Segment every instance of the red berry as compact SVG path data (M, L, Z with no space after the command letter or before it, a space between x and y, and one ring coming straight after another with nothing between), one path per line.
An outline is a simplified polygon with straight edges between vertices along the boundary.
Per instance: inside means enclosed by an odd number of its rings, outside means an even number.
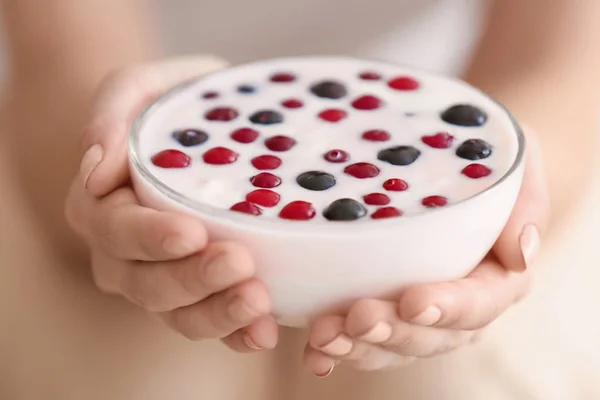
M258 189L251 192L246 195L246 201L262 206L267 207L272 207L278 204L280 200L280 195L270 190L264 189Z
M408 189L408 185L404 180L396 178L386 180L383 184L383 188L386 190L391 191L404 191Z
M282 152L288 150L296 144L296 141L292 138L281 135L277 135L279 136L274 136L265 140L265 145L269 150L277 152Z
M282 208L278 216L283 219L294 220L309 220L315 217L316 212L311 203L303 201L293 201Z
M255 157L251 161L252 165L259 170L273 170L279 167L282 163L281 159L275 156L271 155L263 155Z
M388 86L393 89L397 90L406 91L417 90L420 86L419 82L413 78L406 76L401 76L392 79L388 82Z
M203 158L205 163L215 165L221 165L230 164L236 161L239 155L235 152L227 148L223 147L216 147L209 150L203 154Z
M370 95L365 95L355 99L352 103L353 107L359 110L373 110L378 108L382 106L383 102L378 98L374 96Z
M357 178L362 179L368 178L372 178L378 175L380 171L377 167L371 164L362 162L347 166L344 170L345 173Z
M301 108L303 106L303 102L299 100L295 99L289 99L282 101L282 103L281 103L283 107L291 109Z
M270 80L272 81L270 82L281 83L286 83L295 81L296 77L292 74L291 73L287 73L281 72L283 73L277 73L271 76Z
M327 161L334 163L342 163L347 161L350 157L348 153L342 150L336 149L332 150L331 150L324 154L324 159Z
M253 204L247 201L243 201L245 202L241 202L237 203L230 207L230 210L257 216L262 214L262 212L260 208Z
M213 99L218 97L219 95L218 93L213 91L208 91L210 92L206 92L201 96L205 99Z
M381 206L386 205L390 203L390 199L387 195L380 193L371 193L364 196L363 197L363 201L368 205L379 205Z
M381 75L375 72L370 71L366 71L364 72L363 72L359 75L360 79L365 80L370 80L372 81L381 79Z
M388 132L384 130L375 129L373 130L369 130L363 133L362 137L364 140L376 142L381 142L389 140L391 137L389 133Z
M371 216L372 219L380 219L398 217L402 215L402 211L394 207L382 207L384 208L380 208L374 212Z
M258 138L259 134L256 130L249 128L239 128L232 132L230 136L232 139L238 142L247 144L254 142Z
M345 111L338 109L327 109L323 111L318 115L322 120L330 122L338 122L343 119L347 117L347 113Z
M422 205L428 208L432 208L441 207L447 205L447 200L446 198L442 196L434 195L435 196L430 196L423 199L422 200Z
M190 165L191 161L190 157L181 151L169 149L160 152L153 156L151 160L154 165L158 167L165 168L184 168Z
M250 178L252 185L256 187L268 189L278 187L281 183L281 179L275 175L267 172L262 172Z
M433 148L442 149L448 148L452 146L454 139L454 137L448 133L444 132L441 132L434 135L424 136L421 138L422 142Z
M225 122L230 121L238 117L238 113L235 109L228 107L219 107L208 111L205 115L205 118L210 121L220 121Z
M492 170L485 166L477 163L467 165L462 171L462 174L468 177L473 179L477 179L489 176L492 172Z

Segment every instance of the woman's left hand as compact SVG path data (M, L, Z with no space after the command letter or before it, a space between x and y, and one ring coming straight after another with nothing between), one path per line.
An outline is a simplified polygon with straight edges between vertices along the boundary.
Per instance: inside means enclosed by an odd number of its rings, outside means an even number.
M344 362L359 370L375 370L407 364L419 357L429 357L447 352L472 342L480 330L492 322L510 306L527 295L531 286L532 274L529 268L539 247L541 233L545 230L549 216L549 198L544 175L540 149L534 133L529 131L527 137L527 147L525 176L519 196L509 220L491 252L466 278L457 281L419 285L406 290L397 301L386 301L374 299L362 299L353 304L345 316L333 315L320 317L312 323L304 357L305 365L319 377L329 376L337 362Z

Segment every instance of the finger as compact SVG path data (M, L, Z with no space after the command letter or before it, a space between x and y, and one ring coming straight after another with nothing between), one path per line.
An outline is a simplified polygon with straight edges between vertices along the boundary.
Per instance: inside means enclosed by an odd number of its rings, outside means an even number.
M236 286L222 293L218 293L200 302L187 307L179 308L163 315L168 325L191 340L197 340L215 338L223 338L242 328L249 326L260 318L269 314L271 310L270 299L266 287L259 280L253 279Z
M516 271L523 271L533 262L540 244L540 237L543 233L547 225L550 212L550 204L548 188L543 166L542 153L536 134L528 129L527 134L526 154L524 178L518 198L510 217L495 245L493 250L503 267Z
M333 371L337 363L338 362L331 357L307 345L305 348L303 359L305 365L316 377L321 378L325 378L329 376Z
M123 184L128 179L127 144L129 128L135 116L144 105L171 87L201 75L225 67L226 63L218 58L207 56L187 57L129 68L110 76L100 88L96 103L93 108L93 119L84 131L82 139L82 148L85 153L82 159L80 171L87 189L96 196L103 196Z
M278 341L279 327L276 320L271 316L266 316L259 319L247 327L236 331L222 339L223 343L233 350L242 353L248 353L272 349L276 347Z
M134 192L129 188L121 188L108 196L96 202L96 207L87 211L91 216L90 233L96 242L108 253L118 259L150 261L159 261L183 258L202 250L207 244L207 233L201 221L186 215L170 212L163 212L143 207L138 204Z
M531 277L529 272L521 273L510 271L504 268L495 260L488 258L481 263L468 277L457 281L416 286L408 289L402 295L398 305L398 313L402 319L419 325L428 326L444 327L469 330L478 329L488 324L512 304L520 299L529 292L531 284Z

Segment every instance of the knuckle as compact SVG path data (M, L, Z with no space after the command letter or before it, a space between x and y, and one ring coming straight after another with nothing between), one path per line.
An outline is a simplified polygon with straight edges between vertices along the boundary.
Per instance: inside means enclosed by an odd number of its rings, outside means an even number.
M169 311L173 308L166 296L166 292L161 286L161 279L157 279L155 272L149 270L142 273L134 273L129 277L127 286L129 295L135 303L150 312L164 312ZM145 269L153 267L146 266Z
M198 328L197 315L189 309L182 309L180 310L176 310L170 313L171 315L170 319L172 328L191 341L198 341L207 339L202 330Z

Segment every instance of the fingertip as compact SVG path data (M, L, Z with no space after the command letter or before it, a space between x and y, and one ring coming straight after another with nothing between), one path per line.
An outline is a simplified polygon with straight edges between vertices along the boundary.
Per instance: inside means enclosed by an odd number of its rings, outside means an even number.
M271 316L264 316L247 327L245 336L248 346L257 350L268 350L276 348L279 338L279 326L276 320Z
M342 334L344 331L345 318L340 316L320 316L315 319L311 325L309 333L308 341L311 346L317 349L323 348L329 344Z
M233 289L234 295L238 298L258 316L263 316L269 314L271 311L271 300L266 287L262 282L257 279L252 279L239 285Z
M358 337L365 334L380 321L389 319L385 315L385 306L382 301L373 299L362 299L353 304L350 308L345 323L345 329L352 337Z
M418 325L427 326L431 326L436 324L442 319L442 310L439 303L447 303L440 300L441 294L447 293L447 284L440 284L438 285L425 285L413 287L406 290L401 297L398 303L397 312L400 318L405 321Z
M308 345L305 349L303 360L305 365L309 371L314 374L318 378L325 378L331 375L336 364L336 360L329 356L309 346Z

